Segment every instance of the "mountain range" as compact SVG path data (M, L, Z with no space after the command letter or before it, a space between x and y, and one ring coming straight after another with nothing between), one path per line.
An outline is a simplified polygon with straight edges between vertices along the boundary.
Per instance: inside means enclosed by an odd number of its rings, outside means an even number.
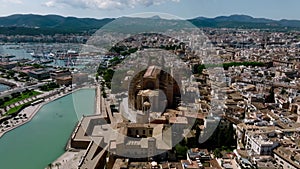
M300 20L289 20L285 19L279 20L275 20L263 18L256 18L246 15L233 15L229 16L220 16L213 18L198 17L190 20L194 25L201 27L207 27L228 28L248 28L267 29L294 29L299 30L300 28Z
M80 33L89 31L93 32L108 23L115 19L111 18L100 19L88 18L65 17L57 15L40 15L28 14L24 15L20 14L15 14L17 15L13 15L5 17L0 17L0 32L6 34L44 34L67 33Z
M44 15L24 14L26 15L18 14L4 17L0 17L0 34L44 34L67 33L72 33L93 32L100 28L106 24L114 20L114 18L97 19L91 18L87 18L65 17L57 15ZM300 30L300 20L276 20L261 18L254 18L250 16L244 15L233 15L229 16L221 16L213 18L199 17L187 20L199 27L224 28L247 28L266 29L295 30ZM162 19L158 16L154 16L148 19L154 19L159 20Z

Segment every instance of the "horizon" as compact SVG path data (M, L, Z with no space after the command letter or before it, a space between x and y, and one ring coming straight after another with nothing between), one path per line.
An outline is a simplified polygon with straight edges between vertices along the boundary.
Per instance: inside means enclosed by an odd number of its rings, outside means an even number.
M105 17L101 18L93 17L84 17L69 15L63 15L52 13L47 14L31 13L13 13L15 14L4 15L0 15L0 18L3 18L12 16L16 15L20 15L27 16L25 15L42 16L58 16L66 18L68 17L72 17L82 19L99 19L97 20L106 19L115 19L125 17L137 17L134 15L142 14L144 13L137 13L129 15L126 15L114 17ZM280 19L276 19L265 17L257 17L250 15L245 14L241 14L233 13L235 14L224 15L220 15L212 17L200 15L192 18L182 18L172 15L180 19L186 20L199 18L201 17L209 19L214 19L219 17L223 17L240 16L246 16L251 17L255 19L267 19L277 21L286 20L290 20L290 21L294 20L296 21L300 21L300 19L290 19L284 18ZM145 14L149 14L153 13L154 15L147 18L149 18L154 16L158 16L161 17L160 14L165 14L169 15L166 13L161 13L149 12L145 12ZM167 18L162 18L165 19ZM139 15L138 17L140 17ZM143 18L142 16L141 18Z
M237 14L240 15L247 15L256 18L265 18L275 20L280 20L284 19L293 20L299 20L300 12L298 9L300 2L296 0L288 0L283 2L279 0L266 0L262 1L256 0L251 1L229 0L224 1L222 0L213 0L209 1L205 0L91 0L87 1L83 0L79 0L75 1L71 0L41 0L43 1L34 0L27 2L24 0L0 0L1 3L0 8L0 16L3 17L18 14L29 14L46 15L50 14L64 16L64 17L93 18L99 19L106 18L116 18L133 14L147 12L167 13L185 19L195 18L200 16L208 18L214 18L220 16L228 16Z
M300 0L292 0L161 0L0 0L0 62L0 148L3 152L0 160L1 168L10 169L26 168L33 169L76 169L171 168L181 169L200 168L280 168L285 169L300 168L300 66Z

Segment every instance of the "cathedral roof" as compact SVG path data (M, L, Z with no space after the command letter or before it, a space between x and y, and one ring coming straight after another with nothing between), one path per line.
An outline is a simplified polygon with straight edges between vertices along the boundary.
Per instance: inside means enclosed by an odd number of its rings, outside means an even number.
M157 78L159 75L161 71L161 68L157 66L150 66L147 70L145 74L144 73L144 78Z

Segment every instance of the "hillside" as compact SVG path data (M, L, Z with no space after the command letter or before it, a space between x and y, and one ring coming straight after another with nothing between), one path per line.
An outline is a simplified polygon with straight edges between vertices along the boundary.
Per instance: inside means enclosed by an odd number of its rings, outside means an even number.
M229 16L221 16L214 18L210 18L200 17L188 20L190 21L195 25L199 27L204 27L223 28L243 28L270 29L291 29L300 30L300 21L298 20L274 20L262 18L254 18L250 16L244 15L233 15Z
M33 35L42 34L51 35L57 33L67 34L74 33L80 33L85 32L92 33L94 32L106 24L114 20L113 18L97 19L91 18L87 18L65 17L57 15L41 15L27 14L25 15L18 14L5 17L0 17L0 30L1 34L12 35ZM213 18L198 17L193 19L189 19L189 21L198 27L225 28L246 28L265 29L288 30L300 30L300 20L274 20L262 18L254 18L250 16L244 15L232 15L230 16L221 16ZM158 22L163 20L158 16L154 16L149 19L154 23L161 23L160 26L163 26L164 22ZM135 18L135 21L142 20L141 18ZM150 29L157 24L154 24L148 28ZM127 18L129 22L130 23L130 18ZM170 19L167 23L172 22ZM142 22L139 24L144 26Z
M106 18L106 19L81 18L69 17L64 17L56 15L44 15L46 16L29 14L27 15L22 15L16 14L18 15L13 15L5 17L0 17L0 29L2 33L7 34L27 34L31 32L32 34L37 33L43 34L64 33L80 33L86 31L93 31L98 29L115 19Z

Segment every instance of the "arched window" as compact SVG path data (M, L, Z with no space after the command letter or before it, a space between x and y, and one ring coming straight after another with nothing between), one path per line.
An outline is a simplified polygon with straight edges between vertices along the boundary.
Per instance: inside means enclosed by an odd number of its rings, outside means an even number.
M154 90L155 85L153 81L150 81L146 83L146 89Z

